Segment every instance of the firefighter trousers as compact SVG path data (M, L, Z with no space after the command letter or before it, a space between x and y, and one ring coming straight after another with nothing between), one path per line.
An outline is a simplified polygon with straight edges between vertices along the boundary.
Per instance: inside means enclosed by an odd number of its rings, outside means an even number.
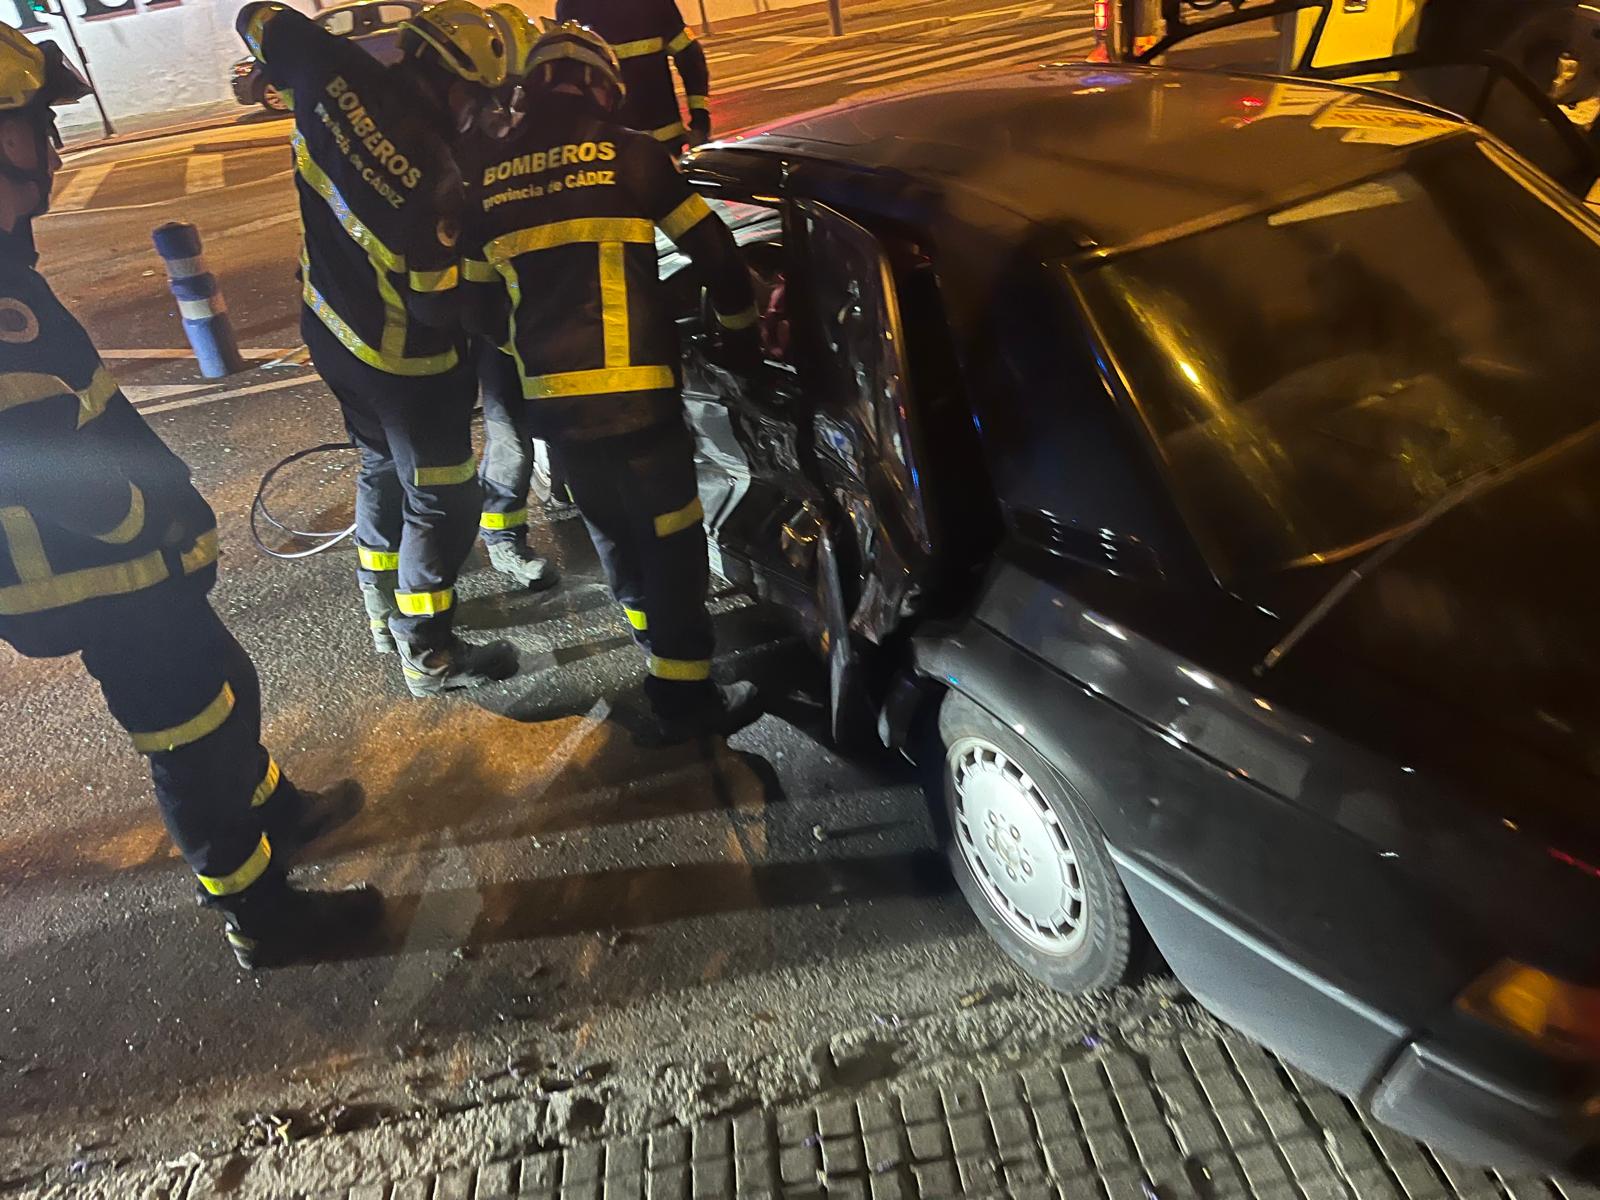
M358 577L363 587L392 592L398 612L389 621L394 636L419 651L447 647L453 636L454 584L475 537L480 495L470 436L475 383L469 363L437 375L415 378L388 375L356 360L309 311L301 324L314 365L339 402L347 430L362 459L355 500Z
M479 476L482 493L480 531L485 543L525 539L528 513L528 496L534 462L528 417L529 405L523 398L522 387L515 360L487 339L477 337L473 343L481 403L483 408L484 450Z
M692 435L680 423L615 437L563 441L559 448L567 484L587 526L615 597L622 606L649 661L646 695L657 710L671 712L716 702L710 675L714 638L706 603L709 580L708 554L698 493Z
M136 749L146 756L166 828L205 890L225 904L270 872L272 850L264 832L265 805L291 803L298 796L260 741L260 684L253 663L198 589L176 592L164 588L159 595L137 594L118 601L114 618L97 620L81 642L81 659L100 687L113 718L131 735Z

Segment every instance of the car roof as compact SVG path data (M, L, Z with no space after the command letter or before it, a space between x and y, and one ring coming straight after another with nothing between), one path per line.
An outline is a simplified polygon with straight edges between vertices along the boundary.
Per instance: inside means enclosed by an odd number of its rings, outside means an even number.
M786 120L722 144L845 166L857 174L864 202L875 192L932 189L945 219L959 206L970 224L1008 213L1006 224L1066 226L1084 245L1117 246L1163 235L1236 209L1256 209L1391 168L1414 145L1473 129L1450 114L1370 90L1293 79L1203 70L1074 64L1034 68L853 101Z
M334 13L377 7L403 6L417 12L424 6L421 0L350 0L350 2L327 7L314 14L314 19L320 20Z

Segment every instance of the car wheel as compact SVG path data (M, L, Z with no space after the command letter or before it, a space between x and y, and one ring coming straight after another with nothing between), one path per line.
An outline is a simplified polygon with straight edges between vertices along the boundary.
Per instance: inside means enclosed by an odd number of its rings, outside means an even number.
M1059 991L1076 992L1112 986L1125 979L1130 967L1136 919L1099 832L1079 791L1023 739L964 696L951 692L941 706L939 724L944 749L943 788L952 867L961 890L988 933L1024 971Z
M290 108L276 88L272 85L268 84L263 88L261 100L262 106L273 113L288 113Z

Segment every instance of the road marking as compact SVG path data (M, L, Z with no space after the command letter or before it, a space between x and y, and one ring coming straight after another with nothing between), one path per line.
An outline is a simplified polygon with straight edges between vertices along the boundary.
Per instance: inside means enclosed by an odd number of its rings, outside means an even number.
M190 195L195 193L219 189L224 186L224 155L220 153L196 153L187 156L185 168L184 195Z
M1001 58L1015 61L1020 52L1029 47L1049 43L1061 43L1073 40L1083 40L1084 34L1064 34L1057 32L1013 43L1006 47ZM854 82L870 84L900 79L919 73L924 69L924 65L920 64L865 76L856 76ZM994 48L992 46L982 50L960 55L951 55L940 60L938 66L942 70L948 67L978 59L990 59Z
M117 164L113 162L91 165L81 168L61 190L54 195L51 204L52 210L59 213L77 211L87 206L95 193Z
M300 209L296 206L285 212L219 230L210 236L217 237L239 235L261 231L288 223L297 223L300 219Z
M720 87L739 89L754 86L800 80L820 82L843 77L856 71L892 61L900 61L912 56L938 55L948 52L949 46L944 43L921 41L912 43L898 42L867 53L847 50L834 50L803 60L794 60L781 66L765 68L734 76L721 82ZM998 44L1010 35L999 34L988 37L990 42Z
M772 85L773 91L786 91L812 87L828 82L858 82L865 78L877 78L863 73L889 66L905 68L905 73L910 74L938 69L951 60L954 52L960 46L975 47L966 57L981 57L1001 54L1015 44L1006 33L962 41L954 44L923 44L853 63L839 70L829 71L823 74L812 73Z
M195 355L191 348L134 348L118 350L100 350L101 359L130 361L137 360L166 360L191 358ZM248 360L265 360L295 354L301 347L289 349L266 349L252 348L240 350L241 356Z
M149 415L179 410L307 384L320 382L320 377L313 372L303 375L225 391L135 406L141 414Z
M154 384L152 385L123 385L121 389L125 397L136 407L149 403L206 390L215 385L209 384Z

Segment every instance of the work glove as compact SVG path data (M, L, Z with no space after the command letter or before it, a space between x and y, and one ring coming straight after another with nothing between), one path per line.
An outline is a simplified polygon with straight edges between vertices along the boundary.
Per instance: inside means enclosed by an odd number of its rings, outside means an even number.
M697 147L711 140L711 124L709 112L703 109L696 109L691 112L689 124L688 143L690 147Z

